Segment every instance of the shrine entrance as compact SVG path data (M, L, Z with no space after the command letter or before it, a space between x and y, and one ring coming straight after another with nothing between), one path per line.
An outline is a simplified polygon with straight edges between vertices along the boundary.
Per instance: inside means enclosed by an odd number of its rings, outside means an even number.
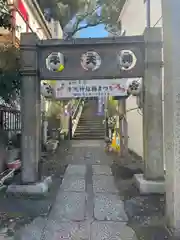
M40 80L56 80L55 99L88 98L96 98L102 96L114 96L127 97L127 86L126 88L127 79L134 78L143 77L145 66L144 62L145 56L145 49L144 36L126 36L115 38L75 39L66 41L62 40L39 40L35 33L24 33L21 37L21 46L20 44L21 58L22 90L22 159L23 164L22 179L23 184L36 182L38 179L38 164L40 156Z

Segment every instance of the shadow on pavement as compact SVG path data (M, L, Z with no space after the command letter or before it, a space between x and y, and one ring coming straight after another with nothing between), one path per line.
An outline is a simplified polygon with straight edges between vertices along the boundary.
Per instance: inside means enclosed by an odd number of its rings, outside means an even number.
M119 192L120 197L124 200L125 210L129 218L128 225L134 229L136 233L139 240L153 240L172 239L169 234L165 226L165 195L141 195L135 185L133 174L143 173L143 162L133 154L130 153L127 159L121 159L114 156L114 161L112 165L112 170Z

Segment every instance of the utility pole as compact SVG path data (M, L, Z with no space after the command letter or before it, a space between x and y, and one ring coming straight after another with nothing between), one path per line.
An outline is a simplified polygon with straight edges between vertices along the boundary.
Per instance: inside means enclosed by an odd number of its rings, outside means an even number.
M179 29L180 17L179 11L180 7L180 0L161 0L162 7L164 51L164 154L166 166L166 218L168 227L172 230L174 237L180 237L180 170L180 33Z
M149 28L151 27L151 0L146 0L146 20L147 22L146 27Z

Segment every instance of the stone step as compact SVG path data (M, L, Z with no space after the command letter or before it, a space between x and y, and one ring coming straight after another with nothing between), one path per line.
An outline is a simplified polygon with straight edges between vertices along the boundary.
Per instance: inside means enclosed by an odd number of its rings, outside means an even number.
M102 125L103 127L102 121L96 121L98 122L92 121L87 122L89 121L79 121L79 125L99 125L97 126Z
M79 124L78 127L83 128L93 128L98 129L96 128L104 129L104 125L100 124Z
M90 123L95 124L101 124L102 126L103 122L103 119L99 119L97 120L94 118L90 120L86 119L82 120L81 118L79 121L79 123L84 124L92 124Z
M79 136L75 135L74 135L73 139L78 140L98 140L96 139L103 140L104 138L104 136L99 136L101 135L96 136L90 135L77 135Z
M80 130L78 131L87 131L85 130L92 131L105 131L104 127L100 126L82 126L84 127L78 126L76 130L76 131Z
M90 135L94 134L99 135L101 133L105 134L103 133L105 133L104 129L84 129L82 130L78 129L74 132L77 134L77 133L82 134L88 134L89 132Z
M86 114L82 114L80 118L80 119L89 120L96 120L94 119L99 120L101 119L101 118L95 114L94 113L93 111L92 113Z
M100 123L93 124L89 123L78 123L78 127L84 128L85 126L85 128L92 127L98 128L96 127L100 128L104 128L104 125Z
M99 124L100 125L96 124L98 125L93 124L95 125L91 124L79 124L78 127L82 129L104 129L104 126Z
M85 133L77 133L73 135L76 137L88 137L86 138L93 137L101 137L102 138L103 137L104 139L105 134L104 133L98 134L93 133L95 134L86 133L84 134Z
M75 135L82 136L80 135L89 136L101 136L99 135L104 136L105 134L105 132L75 132L74 136Z
M88 134L88 132L91 136L93 134L100 135L98 134L102 133L104 134L105 132L103 128L103 130L99 129L101 130L97 129L93 129L79 130L78 129L74 132L77 134L77 133L82 134Z
M104 126L100 125L80 125L76 128L83 129L104 129Z

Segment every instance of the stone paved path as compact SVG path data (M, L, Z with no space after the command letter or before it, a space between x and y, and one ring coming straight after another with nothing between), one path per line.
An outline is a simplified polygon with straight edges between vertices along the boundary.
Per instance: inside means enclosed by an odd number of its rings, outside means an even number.
M24 229L24 237L20 239L33 240L61 240L59 239L73 240L137 240L136 236L133 230L126 224L128 220L127 216L124 210L124 204L118 195L118 191L115 185L110 166L110 159L103 151L102 142L96 141L76 141L72 143L72 148L74 148L74 154L68 158L69 164L66 170L62 184L59 189L55 202L49 215L48 219L36 219L31 225Z

